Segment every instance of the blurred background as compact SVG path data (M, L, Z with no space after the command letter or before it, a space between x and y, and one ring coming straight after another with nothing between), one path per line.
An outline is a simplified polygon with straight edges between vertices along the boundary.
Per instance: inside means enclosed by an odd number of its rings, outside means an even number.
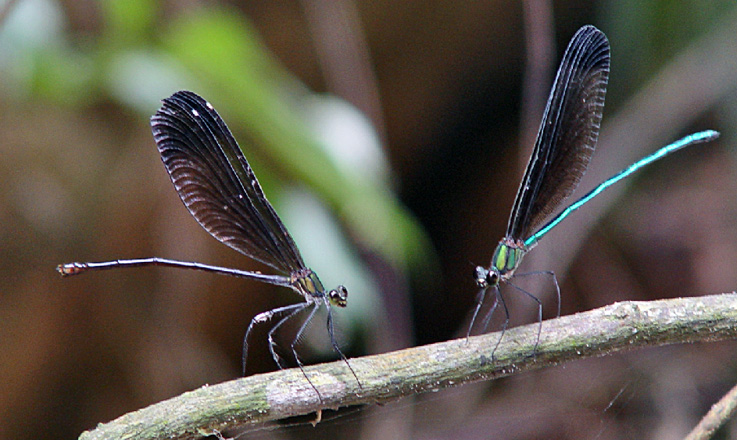
M203 273L156 268L99 272L62 280L54 270L58 263L158 256L268 272L267 268L223 246L201 229L182 205L160 161L148 123L163 98L183 88L208 98L229 124L276 209L328 289L343 283L350 289L348 309L337 311L338 339L351 357L465 336L476 293L472 275L475 264L487 265L506 224L561 54L578 27L589 23L601 28L611 40L612 66L600 141L578 196L635 160L691 132L711 128L723 133L717 141L689 148L651 166L612 189L563 222L527 256L521 271L554 269L561 283L563 315L624 301L733 292L737 283L737 8L732 1L533 1L421 2L279 1L275 2L114 0L0 0L0 351L0 438L74 438L99 423L206 384L240 376L242 340L249 322L257 313L300 300L290 290ZM737 350L734 342L665 347L576 362L528 374L405 399L394 404L326 413L319 426L274 424L234 435L246 438L477 439L681 438L737 380ZM338 359L326 340L324 315L316 319L298 349L307 363ZM536 321L537 305L513 290L505 290L513 326ZM247 374L274 370L262 330L252 335ZM555 297L549 283L532 280L523 284L543 301L545 319L556 317ZM292 325L277 336L286 348L297 329ZM717 438L736 438L734 422Z

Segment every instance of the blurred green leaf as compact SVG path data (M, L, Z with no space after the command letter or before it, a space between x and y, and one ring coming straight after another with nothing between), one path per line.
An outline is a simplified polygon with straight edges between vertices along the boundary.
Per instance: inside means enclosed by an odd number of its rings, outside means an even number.
M93 62L82 53L69 50L63 47L42 49L32 54L33 64L28 79L30 92L40 96L70 105L76 105L88 98L90 91L89 85L93 78L94 66Z
M118 46L128 46L140 43L145 43L145 35L152 26L156 15L156 7L157 3L152 0L128 0L124 1L116 0L105 0L100 3L103 15L106 19L106 24L105 31L109 40L115 41Z

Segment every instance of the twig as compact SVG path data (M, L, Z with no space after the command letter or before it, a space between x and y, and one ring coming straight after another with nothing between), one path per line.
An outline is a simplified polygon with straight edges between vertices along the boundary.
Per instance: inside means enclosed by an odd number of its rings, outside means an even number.
M718 429L733 417L737 408L737 386L735 386L715 404L686 438L686 440L706 440L712 438Z
M418 393L484 380L488 380L559 364L570 360L603 355L645 346L657 346L683 342L713 341L737 338L737 293L647 302L624 302L590 311L543 322L543 329L535 357L530 357L536 339L538 323L508 330L492 359L491 353L500 335L494 333L377 355L351 359L351 365L361 381L361 390L343 361L306 367L305 371L322 395L322 406L315 392L297 368L243 378L212 386L206 386L123 416L82 434L79 439L182 439L197 438L212 432L243 428L270 421L346 406L387 402Z

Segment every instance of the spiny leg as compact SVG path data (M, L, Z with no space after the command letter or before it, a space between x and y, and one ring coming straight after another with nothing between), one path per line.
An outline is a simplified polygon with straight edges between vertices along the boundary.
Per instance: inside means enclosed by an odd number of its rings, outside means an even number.
M524 289L510 282L508 284L515 288L534 300L538 305L538 321L539 323L537 337L533 350L532 356L536 356L542 328L542 318L543 310L542 301L531 293Z
M310 385L316 392L321 403L323 402L321 394L313 383L309 378L304 370L303 364L298 355L296 349L296 345L301 338L305 330L313 318L319 308L320 304L319 302L313 302L312 309L307 317L301 325L296 334L294 339L290 345L291 350L299 368ZM280 324L292 317L294 312L280 322ZM320 418L322 414L318 414L318 418Z
M560 289L557 278L554 272L549 270L544 271L538 271L522 273L515 274L515 278L523 277L533 275L547 275L551 277L556 290L557 308L557 313L556 318L559 318L561 313L561 296Z
M362 389L362 386L355 372L351 366L343 352L341 351L339 346L335 338L334 330L334 326L332 313L332 309L328 303L326 303L327 311L327 323L326 321L327 328L330 338L331 343L334 349L345 363L358 383L359 389Z
M500 336L492 352L492 360L494 359L496 350L500 344L507 329L510 320L510 316L508 308L501 293L501 288L497 285L495 288L495 294L496 296L494 308L497 308L497 303L501 303L504 310L505 315L505 319L502 327Z
M486 332L491 319L495 311L500 303L499 298L499 294L495 293L494 301L492 305L482 321L482 329L481 333ZM493 287L497 290L501 287L498 286Z
M277 308L264 312L260 313L253 318L248 328L244 337L243 346L242 364L243 368L243 374L245 377L246 371L246 364L248 349L248 339L251 332L255 325L269 321L275 316L295 309L304 308L305 303L296 304ZM282 368L278 360L276 361L278 366ZM274 355L272 351L272 357Z
M467 333L466 338L467 343L469 338L474 324L478 314L483 304L485 298L486 292L489 289L486 287L481 289L477 295L476 302L476 306L471 319Z
M270 353L281 370L285 368L282 364L279 356L276 350L277 345L274 339L274 333L286 322L297 314L298 314L314 303L304 302L292 306L293 310L286 316L277 322L277 324L270 329L267 335ZM300 361L297 359L298 365ZM300 363L300 370L302 367Z

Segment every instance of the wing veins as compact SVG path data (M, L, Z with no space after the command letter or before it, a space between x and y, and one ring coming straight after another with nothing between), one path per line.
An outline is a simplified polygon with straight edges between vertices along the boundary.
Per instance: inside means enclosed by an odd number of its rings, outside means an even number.
M586 169L593 153L599 130L609 69L609 45L605 35L593 26L585 26L578 31L569 44L560 65L548 100L532 155L516 197L507 227L507 237L524 240L574 191Z
M181 91L164 100L163 107L152 117L152 128L162 159L180 197L192 215L215 238L232 248L271 267L288 273L305 266L293 240L263 193L254 174L232 135L215 110L203 99L191 92Z

